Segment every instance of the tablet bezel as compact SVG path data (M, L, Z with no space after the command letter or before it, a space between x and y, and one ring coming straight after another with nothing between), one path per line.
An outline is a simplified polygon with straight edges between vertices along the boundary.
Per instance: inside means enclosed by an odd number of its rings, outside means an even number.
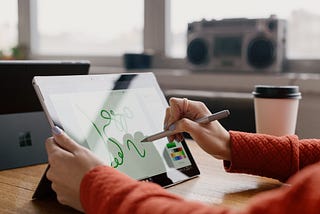
M78 86L81 85L81 90L91 90L90 86L93 82L98 88L100 84L104 85L104 90L115 90L127 88L129 83L135 87L140 87L148 85L156 90L165 107L169 106L168 105L167 101L153 73L149 72L144 72L142 73L131 73L109 74L90 75L82 76L77 75L65 77L60 76L42 77L34 77L33 84L41 104L49 122L51 127L56 126L63 128L63 124L59 120L54 108L47 100L52 93L67 93L79 90ZM140 180L150 181L158 184L165 188L185 181L198 176L200 172L184 139L181 143L190 161L191 165L176 169L187 176L180 180L174 182L166 176L167 172L142 179ZM34 194L33 198L42 198L52 194L55 192L51 191L51 183L47 180L46 176L43 176ZM76 83L76 87L66 87L66 90L62 87L57 87L57 84L63 85L67 85L72 83ZM52 89L60 91L56 91L52 92ZM161 156L162 160L165 157ZM113 82L113 84L109 83ZM164 107L163 111L165 111Z

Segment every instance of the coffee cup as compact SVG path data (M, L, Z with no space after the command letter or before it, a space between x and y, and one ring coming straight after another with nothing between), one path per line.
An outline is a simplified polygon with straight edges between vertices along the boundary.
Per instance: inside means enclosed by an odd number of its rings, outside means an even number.
M298 111L299 101L301 98L301 94L298 86L280 86L260 85L256 85L254 90L252 93L254 97L255 122L256 126L256 132L259 133L268 134L278 136L291 135L295 134Z

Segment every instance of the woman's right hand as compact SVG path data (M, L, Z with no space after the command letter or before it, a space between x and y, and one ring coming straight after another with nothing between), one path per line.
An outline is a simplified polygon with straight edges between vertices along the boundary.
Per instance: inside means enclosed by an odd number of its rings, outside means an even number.
M198 144L202 149L217 159L230 160L231 153L230 150L230 136L228 131L217 121L213 121L209 123L204 124L200 124L195 122L194 121L200 118L210 115L211 113L204 103L198 101L194 101L183 98L170 98L169 102L170 106L167 108L164 123L164 129L173 129L181 133L168 137L169 141L173 141L175 139L179 141L183 140L182 132L188 132L191 136Z

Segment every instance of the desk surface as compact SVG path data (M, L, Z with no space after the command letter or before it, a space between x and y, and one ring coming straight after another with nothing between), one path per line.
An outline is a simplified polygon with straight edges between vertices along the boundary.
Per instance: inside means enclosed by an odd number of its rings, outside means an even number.
M279 187L281 183L275 180L267 178L242 174L236 174L226 173L223 168L222 162L213 158L200 149L198 145L192 141L187 141L190 149L201 172L200 176L175 186L166 189L173 193L180 195L186 199L197 200L209 205L216 204L221 204L232 207L239 208L245 205L248 199L254 195L260 192ZM20 168L2 171L0 171L0 213L30 213L34 214L39 213L79 213L68 207L61 205L56 201L52 199L31 201L31 197L46 167L46 164L33 166Z

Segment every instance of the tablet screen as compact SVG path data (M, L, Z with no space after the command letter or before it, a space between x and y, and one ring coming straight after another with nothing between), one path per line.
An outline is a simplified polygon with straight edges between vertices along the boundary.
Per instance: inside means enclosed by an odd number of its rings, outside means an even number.
M72 77L36 77L35 81L42 96L44 104L54 124L64 129L67 134L80 144L88 148L109 165L137 180L147 180L156 182L163 186L174 184L198 175L199 171L184 141L180 142L175 141L169 142L166 137L152 142L141 142L145 137L163 130L163 122L168 104L158 85L153 73L140 73L138 74L121 74L89 75L85 77L76 76Z

